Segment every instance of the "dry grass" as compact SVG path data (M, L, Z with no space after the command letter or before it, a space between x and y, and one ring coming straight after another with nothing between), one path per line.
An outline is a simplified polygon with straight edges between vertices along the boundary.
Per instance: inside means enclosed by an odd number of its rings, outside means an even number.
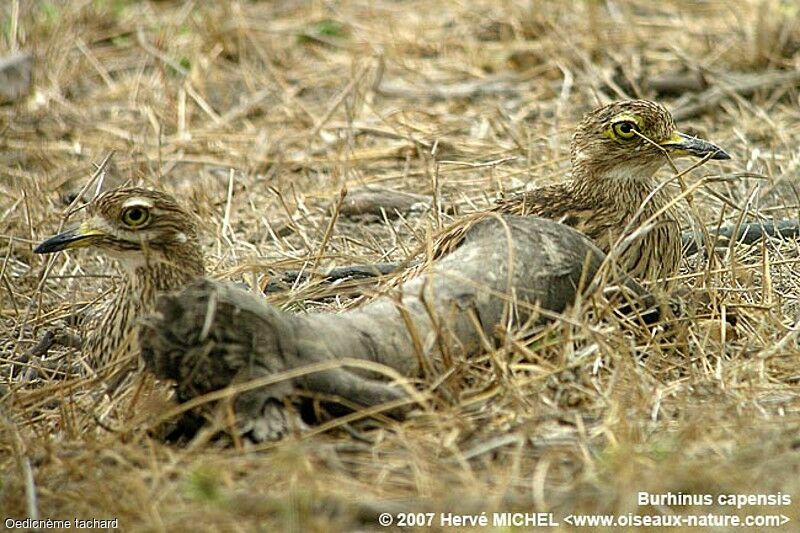
M209 267L215 276L263 285L271 269L363 263L402 258L453 214L482 208L500 192L561 179L568 164L569 132L581 114L599 101L627 96L653 97L646 80L684 68L701 68L709 80L725 80L729 74L800 68L800 16L793 2L694 3L623 0L604 2L380 1L332 2L140 2L3 2L1 51L29 48L36 58L34 94L24 102L0 109L0 365L5 366L0 431L0 515L25 518L34 506L42 518L117 517L124 529L281 530L353 529L371 501L409 499L444 511L553 510L559 517L571 512L659 514L665 509L636 508L636 492L791 493L791 507L673 508L674 512L783 514L800 524L800 351L797 343L798 243L774 241L688 264L685 282L711 302L699 317L669 325L664 335L628 334L615 322L590 323L581 312L544 330L514 331L515 342L465 365L464 378L449 388L453 394L409 421L358 428L359 438L339 427L252 453L205 444L176 448L146 438L145 419L163 408L157 395L131 394L112 403L87 404L88 381L68 388L58 374L17 364L45 330L64 326L77 302L91 302L114 284L108 260L86 253L44 258L31 254L33 245L59 227L67 193L81 189L107 151L117 151L111 181L140 183L172 192L203 217ZM688 176L690 184L705 176L726 179L699 187L693 201L705 224L755 217L796 217L800 203L795 182L800 164L800 117L797 87L781 86L743 98L733 95L711 113L683 122L735 155L731 163L705 165ZM341 217L327 237L328 219L341 190L369 184L434 195L439 209L392 220L354 223ZM300 287L273 300L296 311L339 310L348 299L303 300L319 288ZM44 361L74 361L74 351L56 348ZM686 98L661 100L676 109Z

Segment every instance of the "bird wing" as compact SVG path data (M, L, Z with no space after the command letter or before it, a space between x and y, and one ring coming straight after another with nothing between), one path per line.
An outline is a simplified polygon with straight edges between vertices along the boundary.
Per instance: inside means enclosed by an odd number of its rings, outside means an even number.
M552 220L571 227L591 238L602 250L607 251L612 244L611 240L615 228L621 229L620 223L624 222L624 214L596 203L590 204L581 196L575 195L567 184L559 183L522 193L497 201L494 211L506 214L526 216L536 216Z
M524 216L537 216L557 221L575 205L575 197L564 184L554 184L498 200L492 210L500 213Z

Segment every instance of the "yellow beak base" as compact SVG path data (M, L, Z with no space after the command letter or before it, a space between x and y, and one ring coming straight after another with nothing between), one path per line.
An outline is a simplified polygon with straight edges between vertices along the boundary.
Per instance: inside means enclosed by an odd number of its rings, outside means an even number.
M681 133L676 131L669 139L659 144L664 148L668 150L673 156L690 156L702 158L712 154L710 159L719 160L726 160L731 158L729 154L713 143Z
M86 221L78 226L66 230L59 234L49 238L42 242L34 249L34 253L43 254L52 253L64 250L84 247L89 246L96 237L104 235L102 231L90 227Z

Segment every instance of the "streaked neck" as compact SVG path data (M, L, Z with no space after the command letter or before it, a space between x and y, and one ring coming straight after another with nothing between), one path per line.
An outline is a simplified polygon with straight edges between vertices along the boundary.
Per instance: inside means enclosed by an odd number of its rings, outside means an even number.
M648 165L630 165L618 164L611 167L599 169L590 169L588 165L576 164L573 169L573 179L570 186L576 197L584 199L590 203L603 203L617 206L621 212L630 212L631 215L644 205L643 211L652 213L666 205L669 201L669 197L654 177L655 172L663 165L659 162Z

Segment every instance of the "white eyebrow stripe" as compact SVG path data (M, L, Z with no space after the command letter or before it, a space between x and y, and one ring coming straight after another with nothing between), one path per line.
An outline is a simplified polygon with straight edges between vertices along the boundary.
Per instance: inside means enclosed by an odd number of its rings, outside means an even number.
M153 202L143 197L134 197L127 200L123 203L123 208L136 207L140 207L153 208Z

